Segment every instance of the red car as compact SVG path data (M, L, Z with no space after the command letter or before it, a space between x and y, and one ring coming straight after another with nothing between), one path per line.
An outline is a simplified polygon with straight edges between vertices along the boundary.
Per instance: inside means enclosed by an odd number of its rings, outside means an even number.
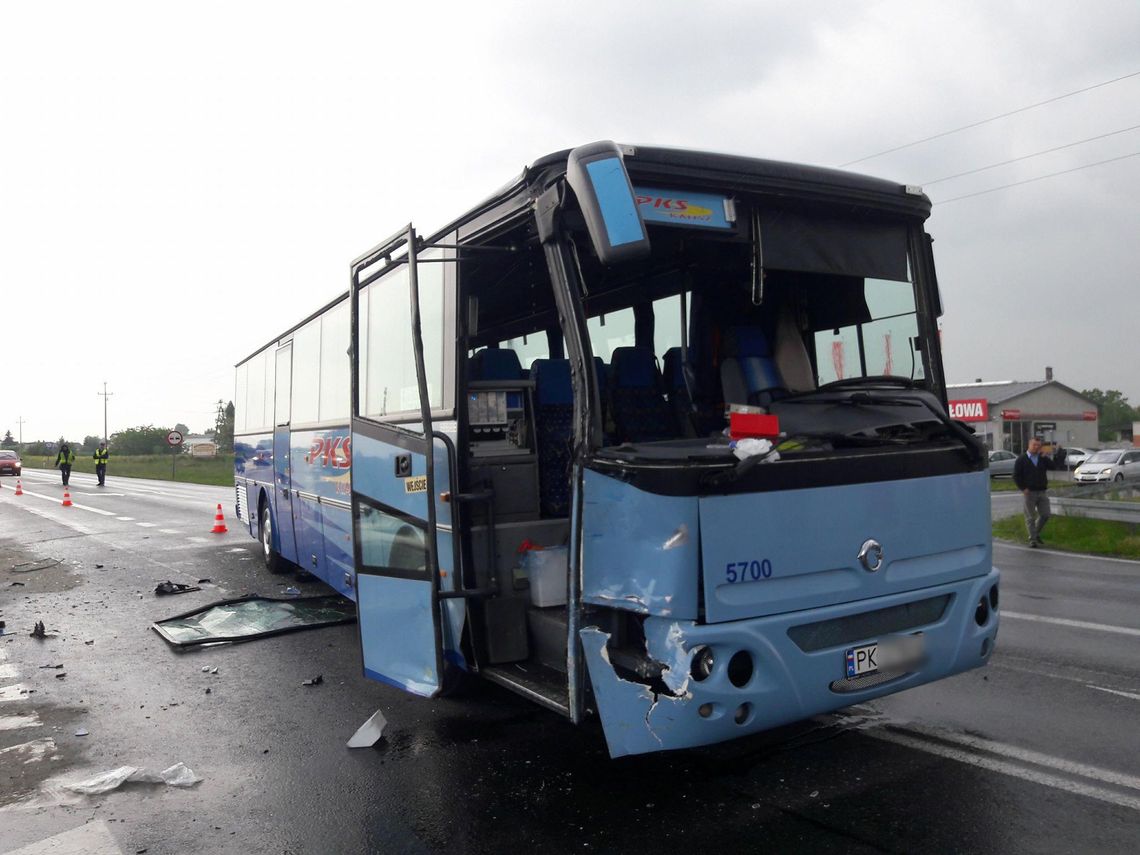
M22 469L22 462L17 452L9 450L0 450L0 475L11 475L20 476Z

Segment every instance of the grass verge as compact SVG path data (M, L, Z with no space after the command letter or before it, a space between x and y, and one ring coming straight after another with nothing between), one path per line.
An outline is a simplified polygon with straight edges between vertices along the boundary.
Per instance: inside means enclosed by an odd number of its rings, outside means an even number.
M1047 548L1109 557L1140 559L1140 526L1132 523L1092 519L1083 517L1053 515L1044 531L1044 537ZM998 520L993 523L993 536L998 539L1025 544L1027 535L1023 515L1018 515Z
M232 486L234 482L234 467L232 455L222 455L212 458L194 458L187 454L179 454L174 464L174 477L171 476L172 455L117 456L112 453L107 470L107 477L109 481L117 477L130 477L221 486ZM94 474L95 463L88 453L78 455L72 471ZM54 459L26 456L23 461L25 466L49 469L53 468Z

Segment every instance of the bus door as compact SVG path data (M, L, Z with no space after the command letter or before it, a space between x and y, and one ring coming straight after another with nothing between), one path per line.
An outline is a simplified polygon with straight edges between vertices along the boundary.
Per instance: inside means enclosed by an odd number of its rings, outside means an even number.
M296 545L293 510L290 449L291 443L290 417L291 391L292 342L276 350L276 392L274 409L273 456L274 480L274 498L273 502L275 533L278 542L275 549L288 561L297 563L298 558Z
M353 372L352 462L351 472L354 556L359 635L365 676L429 698L440 692L443 676L444 618L451 613L440 608L440 573L454 577L449 514L443 520L446 542L442 551L437 538L437 517L448 512L439 495L450 490L451 444L432 433L432 416L425 371L413 228L409 227L353 264L352 300ZM408 247L407 260L391 262L391 254L402 246Z

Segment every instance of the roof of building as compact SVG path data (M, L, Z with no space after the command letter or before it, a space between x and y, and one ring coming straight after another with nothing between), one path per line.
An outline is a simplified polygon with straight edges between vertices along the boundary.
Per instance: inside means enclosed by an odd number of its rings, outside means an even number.
M1036 381L999 381L965 384L947 384L947 396L952 400L975 398L983 398L994 404L1004 403L1018 397L1046 386L1054 386L1064 390L1089 403L1091 407L1095 407L1096 403L1077 391L1055 380L1040 380Z

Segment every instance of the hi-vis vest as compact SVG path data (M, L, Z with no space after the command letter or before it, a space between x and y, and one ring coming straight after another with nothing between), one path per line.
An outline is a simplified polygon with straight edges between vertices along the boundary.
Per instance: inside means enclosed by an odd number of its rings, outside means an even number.
M65 464L68 465L72 465L76 459L76 455L74 451L69 449L66 453L61 450L57 455L57 465Z
M96 449L93 455L93 458L97 464L106 464L109 456L109 450L104 448L105 449Z

